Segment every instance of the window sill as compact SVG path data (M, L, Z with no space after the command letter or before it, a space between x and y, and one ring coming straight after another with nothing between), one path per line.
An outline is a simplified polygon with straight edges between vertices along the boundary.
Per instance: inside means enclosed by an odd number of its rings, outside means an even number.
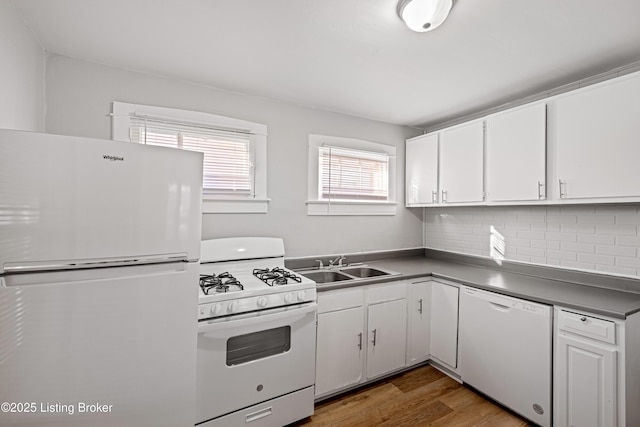
M342 201L314 201L307 201L307 215L312 216L370 216L395 215L397 203L393 202L376 202Z
M204 198L202 204L202 214L213 213L267 213L270 199L259 199L255 198L249 199L230 199L208 198Z

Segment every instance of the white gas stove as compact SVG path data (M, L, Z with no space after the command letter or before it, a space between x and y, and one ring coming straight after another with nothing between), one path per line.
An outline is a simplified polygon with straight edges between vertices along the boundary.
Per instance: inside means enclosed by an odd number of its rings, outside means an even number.
M198 322L198 343L196 389L196 426L201 427L231 427L248 424L264 427L281 427L313 414L315 372L316 320L316 283L284 267L284 245L281 238L230 238L202 241L201 252Z
M229 238L203 241L201 249L198 320L268 309L290 305L316 301L316 283L284 267L284 245L282 239L274 238Z

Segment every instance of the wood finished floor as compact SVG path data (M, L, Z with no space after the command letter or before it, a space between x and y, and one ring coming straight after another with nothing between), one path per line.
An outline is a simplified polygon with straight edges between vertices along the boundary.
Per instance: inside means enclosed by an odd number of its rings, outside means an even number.
M289 427L310 426L362 427L383 426L395 427L410 426L439 426L456 427L461 426L508 427L530 426L527 421L491 402L445 375L431 366L427 365L317 404L313 416L290 425Z

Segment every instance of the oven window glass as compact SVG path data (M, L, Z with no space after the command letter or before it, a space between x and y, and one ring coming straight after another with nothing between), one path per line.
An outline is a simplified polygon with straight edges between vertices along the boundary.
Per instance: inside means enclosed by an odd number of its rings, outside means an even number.
M287 326L243 335L230 338L227 342L227 353L226 362L227 366L238 365L267 357L287 352L291 346L291 326Z

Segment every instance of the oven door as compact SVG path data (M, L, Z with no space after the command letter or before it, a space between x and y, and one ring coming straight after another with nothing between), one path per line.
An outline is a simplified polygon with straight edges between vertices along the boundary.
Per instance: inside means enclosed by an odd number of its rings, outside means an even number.
M317 304L314 302L199 322L196 382L196 423L200 423L267 400L311 386L315 383L316 313Z

